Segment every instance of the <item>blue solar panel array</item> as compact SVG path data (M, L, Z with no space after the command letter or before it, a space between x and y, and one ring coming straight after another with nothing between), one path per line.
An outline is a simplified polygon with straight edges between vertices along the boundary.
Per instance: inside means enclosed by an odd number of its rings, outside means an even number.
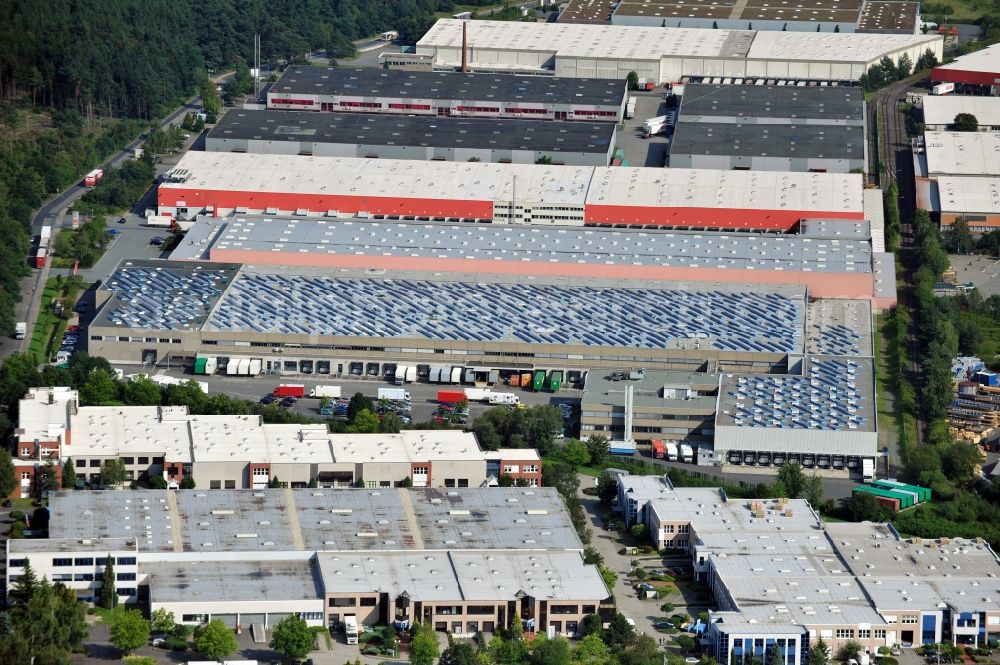
M734 390L727 393L735 402L734 422L737 426L824 430L848 430L862 428L868 421L861 413L866 397L857 389L856 378L859 364L853 360L813 359L808 377L760 376L738 377Z
M323 277L295 275L242 274L215 309L209 323L218 329L272 333L449 340L508 341L541 344L572 344L666 349L677 338L704 340L702 347L737 351L786 353L802 350L803 300L772 292L738 292L608 288L570 286Z
M122 266L104 283L104 287L114 291L114 302L107 315L107 319L111 324L134 328L161 330L195 329L205 321L214 303L229 283L231 276L231 271L212 268L175 269L164 267L134 266Z
M847 326L839 325L817 325L817 334L814 342L818 355L860 355L860 334L856 331Z

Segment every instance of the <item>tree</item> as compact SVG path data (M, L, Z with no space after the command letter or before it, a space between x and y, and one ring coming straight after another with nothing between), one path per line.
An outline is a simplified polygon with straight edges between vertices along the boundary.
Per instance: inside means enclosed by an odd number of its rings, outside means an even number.
M114 646L125 654L128 654L146 643L150 634L150 624L143 617L140 611L133 609L126 609L114 614L110 630L110 641Z
M35 593L38 587L38 580L30 563L30 559L25 559L23 571L20 577L12 583L12 587L9 592L12 605L22 606L27 605Z
M160 404L162 396L160 386L147 377L135 377L123 385L122 390L122 401L128 405L136 405L155 406Z
M619 612L616 613L605 630L603 638L606 644L613 650L620 650L634 638L635 634L634 629L625 616Z
M410 661L412 665L432 665L439 654L439 649L437 637L433 630L420 624L415 624L413 630L414 634L410 644Z
M121 458L115 458L111 459L107 459L103 462L100 473L101 482L104 487L116 487L122 484L125 480L125 476L126 472L124 463Z
M348 422L353 424L359 412L366 410L371 413L375 413L375 406L373 400L362 393L358 392L352 396L348 405L347 414Z
M603 622L599 614L589 614L584 616L578 627L578 633L581 638L591 635L596 635L599 639L603 633Z
M93 370L79 388L79 397L82 405L100 405L116 401L118 397L118 383L112 374L103 370Z
M268 488L281 488L282 484L277 475L274 475L269 479L268 484Z
M589 465L596 468L602 468L609 460L609 441L608 437L601 435L591 435L586 441L589 457Z
M351 424L348 428L348 432L363 433L377 433L380 429L380 424L379 417L371 410L363 409L355 414Z
M604 564L604 557L594 547L585 547L583 554L583 559L585 564L599 566Z
M897 64L897 76L900 80L910 75L913 69L913 62L908 54L904 53L899 58Z
M595 633L582 636L577 646L574 656L575 660L585 665L605 665L611 661L608 648L599 635Z
M72 457L67 457L63 464L61 483L63 489L69 489L75 487L76 481L76 475Z
M627 88L630 90L636 90L638 87L638 82L639 78L637 72L631 70L627 75Z
M168 488L168 484L162 475L153 475L148 478L147 482L150 489L160 490L164 490Z
M232 629L228 628L220 619L213 619L196 630L194 642L197 651L202 654L220 662L226 657L236 651L238 647L235 635Z
M168 611L163 608L159 608L152 612L150 623L150 629L153 634L163 634L167 635L172 634L176 627L175 617L174 613Z
M383 414L379 418L379 431L385 433L397 433L401 431L404 425L402 418L396 412L388 412Z
M200 414L205 413L208 403L208 397L199 384L195 380L190 380L185 383L167 386L164 395L164 403L168 405L187 406L191 413L196 414Z
M580 467L586 465L590 459L590 454L585 443L577 439L569 439L563 446L561 454L562 459L569 464L574 471Z
M866 492L854 492L851 499L849 508L851 519L858 522L865 521L882 521L884 517L884 510L880 505L874 496Z
M975 241L973 237L967 219L963 216L959 216L952 224L948 232L947 244L950 251L959 254L968 254L972 252L975 246Z
M543 467L543 484L548 487L555 487L561 496L565 498L576 497L579 486L579 480L576 474L570 466L563 462L554 461L552 462L546 462Z
M19 485L15 475L15 468L9 451L4 447L0 447L0 496L9 497Z
M454 642L445 649L438 661L439 665L478 665L478 661L475 649L467 642Z
M810 505L817 508L823 503L824 497L824 489L822 479L816 473L807 477L804 484L801 498L806 499Z
M184 476L178 486L182 489L195 489L196 485L195 481L192 475L189 474Z
M552 639L540 638L536 640L532 654L531 661L534 665L570 665L572 661L572 656L569 643L565 638L558 636Z
M779 469L774 486L777 493L781 493L788 498L798 498L802 495L805 484L805 476L799 464L783 464Z
M290 615L278 622L274 628L270 645L276 652L288 660L296 662L303 660L314 647L315 635L312 630L305 621L294 615Z
M647 526L643 523L638 523L633 525L630 529L631 536L637 540L641 540L646 537Z
M118 604L118 597L116 587L116 579L114 569L114 559L109 553L106 557L105 567L101 577L101 586L99 590L98 601L98 605L106 609L112 609Z
M846 661L850 659L858 660L860 654L864 649L862 644L856 640L851 639L842 644L837 654L837 660Z
M542 155L535 159L535 164L542 165L549 165L553 163L551 156L546 155Z
M978 121L975 115L968 113L958 113L953 120L953 127L954 131L963 132L974 132L978 131Z
M765 665L785 665L785 658L780 647L775 644L767 653L765 659Z
M933 50L929 48L927 48L917 61L916 66L916 70L924 70L931 69L939 64L937 57Z

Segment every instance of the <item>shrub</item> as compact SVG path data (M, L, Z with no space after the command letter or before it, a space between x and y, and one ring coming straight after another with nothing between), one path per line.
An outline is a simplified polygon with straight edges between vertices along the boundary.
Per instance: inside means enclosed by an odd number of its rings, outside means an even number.
M121 660L128 665L157 665L157 659L151 656L133 655L128 655Z
M366 655L376 656L381 655L382 650L375 646L367 646L361 649L361 654Z
M18 510L14 510L9 513L11 520L17 522L24 521L25 516L24 512Z
M187 651L188 647L188 643L186 639L184 639L172 636L167 638L161 643L160 647L166 650L181 652Z

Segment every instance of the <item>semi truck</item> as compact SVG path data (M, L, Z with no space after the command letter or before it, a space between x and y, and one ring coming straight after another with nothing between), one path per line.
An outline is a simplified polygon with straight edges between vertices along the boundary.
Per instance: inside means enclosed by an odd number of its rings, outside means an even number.
M629 97L626 106L625 118L630 119L634 117L636 108L636 97Z
M679 444L679 455L678 457L679 461L690 463L695 463L694 454L694 450L691 445L685 444Z
M309 397L318 398L327 398L336 399L341 397L342 390L340 386L330 385L318 385L311 389L309 393Z
M407 366L401 365L396 368L394 376L394 384L398 386L407 383L415 382L417 378L417 368L414 366Z
M300 398L305 396L305 386L301 384L280 384L273 390L273 397L291 397Z
M634 455L636 452L636 442L633 440L630 441L619 440L615 441L610 441L608 450L611 455Z
M384 399L391 401L410 401L410 393L400 388L378 388L377 399L381 400Z
M952 81L948 83L942 83L934 85L932 89L932 95L946 95L955 92L955 85Z
M442 404L456 404L463 401L468 401L464 391L456 390L440 390L437 394L437 401Z
M519 397L513 393L491 393L488 399L490 405L516 405L520 403Z
M36 251L34 263L36 268L43 268L46 264L48 254L52 236L52 225L47 225L42 227L39 239L38 247Z
M25 339L27 330L27 322L17 322L15 328L15 333L14 338L17 340L21 340Z
M93 187L104 178L104 171L100 167L89 172L84 178L83 184L87 187Z
M350 645L354 645L358 644L358 627L355 615L345 615L344 620L344 626L346 643Z
M465 397L468 401L489 402L492 392L491 390L482 388L470 388L472 387L463 389Z

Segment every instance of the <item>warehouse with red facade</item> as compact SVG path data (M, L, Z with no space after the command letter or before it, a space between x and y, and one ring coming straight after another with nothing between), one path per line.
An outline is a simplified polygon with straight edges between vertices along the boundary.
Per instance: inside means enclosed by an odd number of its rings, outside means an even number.
M1000 44L995 44L984 49L958 57L953 62L933 68L931 76L932 81L937 82L955 83L959 87L959 91L974 94L981 94L992 95L1000 94Z
M865 220L861 174L733 171L443 162L420 162L380 159L188 152L158 187L159 214L187 220L201 214L261 213L424 221L483 222L555 225L783 232L795 229L802 219Z

